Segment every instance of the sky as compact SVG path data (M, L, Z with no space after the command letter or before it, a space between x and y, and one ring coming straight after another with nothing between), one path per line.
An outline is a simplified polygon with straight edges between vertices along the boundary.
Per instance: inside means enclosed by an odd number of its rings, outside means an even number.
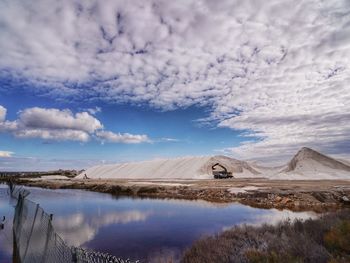
M303 146L340 158L350 158L350 2L346 0L270 0L176 0L124 0L39 0L32 2L21 0L0 0L0 170L36 170L85 168L98 164L183 156L224 154L239 159L275 164L286 162Z

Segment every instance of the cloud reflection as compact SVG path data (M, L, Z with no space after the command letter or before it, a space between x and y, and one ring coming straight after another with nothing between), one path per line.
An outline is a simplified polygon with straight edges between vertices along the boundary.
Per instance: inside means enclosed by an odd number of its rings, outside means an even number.
M92 240L96 235L100 228L113 224L127 224L127 223L144 221L153 213L150 211L129 210L131 211L116 212L106 213L107 214L93 216L80 213L72 214L68 216L57 216L53 221L54 226L56 230L69 245L76 246L80 246L85 243Z
M251 214L249 220L248 220L236 225L235 226L245 225L258 226L260 226L264 224L275 225L282 221L289 220L293 221L297 219L304 220L310 219L314 219L318 217L317 213L313 212L295 212L288 210L282 210L282 211L275 209L271 209L269 210L264 210L263 209L261 213L256 213L255 215ZM223 231L229 230L233 228L234 226L233 226L227 226L222 228Z

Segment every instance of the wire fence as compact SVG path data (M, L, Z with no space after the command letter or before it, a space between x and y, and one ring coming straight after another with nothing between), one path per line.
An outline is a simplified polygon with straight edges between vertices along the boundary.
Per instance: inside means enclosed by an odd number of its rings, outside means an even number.
M17 204L15 208L15 213L13 222L15 250L15 258L22 263L43 263L47 262L54 263L67 263L71 262L84 263L131 263L130 259L124 260L111 255L81 248L68 246L63 240L55 231L52 224L52 215L48 214L41 208L39 204L33 202L27 198L29 190L12 188L11 191L11 196L17 199Z

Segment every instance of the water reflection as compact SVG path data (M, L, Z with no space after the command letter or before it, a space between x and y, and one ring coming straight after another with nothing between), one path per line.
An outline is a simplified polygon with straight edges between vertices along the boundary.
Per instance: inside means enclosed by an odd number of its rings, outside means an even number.
M133 199L127 198L115 199L109 195L75 190L48 190L31 188L30 199L40 204L47 212L54 214L53 224L55 229L69 245L81 246L112 254L124 258L139 259L150 262L178 261L183 251L194 241L202 236L216 233L240 224L251 224L256 225L264 223L274 223L287 218L304 218L315 217L315 213L296 213L285 211L258 209L238 204L217 204L201 201ZM11 254L11 245L9 246L10 250L0 245L0 257L6 253ZM2 212L7 203L1 197L0 212Z
M78 213L67 216L57 216L54 220L54 224L56 231L65 237L65 241L70 245L75 246L80 246L85 243L93 239L96 235L98 231L101 227L107 226L113 224L126 224L132 222L142 221L146 220L150 213L146 212L142 212L135 210L120 212L115 212L97 215L91 217L87 217L82 213Z
M222 228L222 231L230 230L231 229L235 226L243 225L260 226L264 224L269 224L273 225L277 224L282 221L289 220L293 221L296 219L300 219L304 220L318 217L317 213L311 212L294 212L287 210L282 210L282 211L275 209L271 209L267 211L271 212L269 213L265 213L257 214L253 217L250 218L250 219L234 225L226 226Z
M6 217L5 226L4 224L4 229L0 230L0 261L1 263L6 262L11 262L12 260L13 245L12 226L12 220L14 209L12 205L12 203L7 194L7 186L5 185L0 184L0 217L1 219L4 215Z

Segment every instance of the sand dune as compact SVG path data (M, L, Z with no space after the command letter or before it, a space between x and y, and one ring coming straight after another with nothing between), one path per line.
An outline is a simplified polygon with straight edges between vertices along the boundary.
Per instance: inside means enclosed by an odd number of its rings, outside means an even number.
M350 166L344 163L306 147L303 147L280 172L274 175L270 176L271 178L286 179L316 179L314 180L323 179L350 179Z
M86 175L88 178L95 179L170 179L213 179L212 166L217 163L223 165L236 178L254 178L263 177L271 179L296 180L344 179L350 179L350 166L345 163L332 158L317 152L309 148L303 147L285 166L275 167L270 167L256 166L254 164L224 156L185 157L180 158L153 160L149 161L125 163L96 166L88 169L76 178L82 178Z
M256 177L260 173L245 162L224 156L206 156L202 157L188 157L169 159L155 160L139 162L96 166L88 169L76 178L83 178L85 174L90 178L137 179L209 179L213 178L212 171L212 165L219 163L225 166L229 172L233 173L235 177Z
M325 168L326 167L331 169L344 170L350 172L350 166L347 165L337 160L322 154L309 148L305 147L298 152L288 164L286 172L299 170L303 172L308 171L313 171Z

